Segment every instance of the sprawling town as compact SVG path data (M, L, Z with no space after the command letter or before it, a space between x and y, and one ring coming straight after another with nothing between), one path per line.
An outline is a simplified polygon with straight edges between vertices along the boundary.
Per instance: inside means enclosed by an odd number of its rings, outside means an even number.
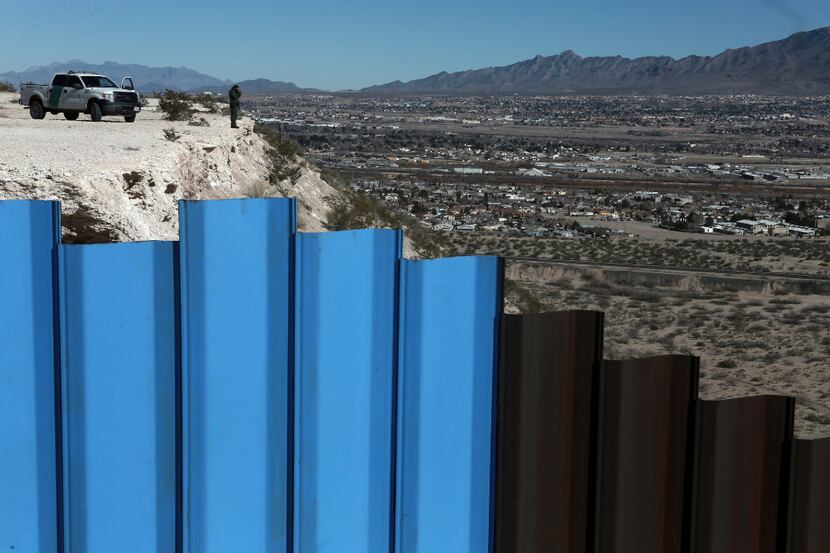
M669 97L659 98L617 97L368 98L338 95L286 95L253 99L250 108L257 118L276 126L305 149L305 156L324 169L338 172L352 188L411 213L436 230L498 232L529 236L631 236L649 228L709 235L747 235L808 238L827 232L830 221L830 102L827 97Z
M830 201L796 200L779 197L768 199L733 198L727 195L668 193L653 191L636 191L630 192L552 188L543 186L446 184L438 188L427 182L413 182L362 180L352 186L386 202L402 207L436 230L503 232L531 236L573 237L580 234L598 236L627 234L625 222L638 222L669 230L715 234L813 237L830 228Z

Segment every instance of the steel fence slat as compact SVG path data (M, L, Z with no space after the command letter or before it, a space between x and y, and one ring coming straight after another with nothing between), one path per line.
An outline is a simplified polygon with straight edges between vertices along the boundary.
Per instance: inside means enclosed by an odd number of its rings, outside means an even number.
M402 236L399 230L365 230L297 235L295 385L294 552L335 551L345 553L371 553L388 551L391 539L393 418L398 265L402 254Z
M586 551L589 544L593 458L594 406L599 366L602 357L603 313L588 311L574 311L523 315L505 315L503 319L499 401L499 452L496 545L496 553L522 553Z
M683 552L684 518L690 502L688 481L693 473L689 460L693 445L694 408L698 390L699 362L695 357L675 355L620 361L604 361L600 377L599 431L597 483L596 552L636 551L659 551L665 553L679 553Z
M182 328L183 508L183 549L185 553L225 553L236 550L251 553L283 553L287 551L289 511L289 439L292 278L294 237L296 224L294 199L268 199L180 202Z
M785 494L787 454L793 431L794 399L781 396L757 396L725 400L699 400L697 406L692 518L690 532L692 553L774 553L782 546L785 529L782 523Z
M786 553L813 553L830 551L830 437L816 440L795 440L793 447L793 458L792 462L788 549Z
M0 201L0 550L39 553L55 553L58 546L58 505L57 498L58 475L56 445L56 401L57 341L55 303L57 299L55 251L60 240L60 206L56 201Z
M403 262L401 284L401 316L398 397L398 429L396 511L396 553L483 553L491 551L494 479L495 386L498 345L498 322L502 307L502 260L492 257L468 257Z
M177 525L177 349L176 244L171 242L149 242L128 244L80 245L60 246L61 301L64 510L65 553L108 553L128 543L130 552L147 553L175 550Z

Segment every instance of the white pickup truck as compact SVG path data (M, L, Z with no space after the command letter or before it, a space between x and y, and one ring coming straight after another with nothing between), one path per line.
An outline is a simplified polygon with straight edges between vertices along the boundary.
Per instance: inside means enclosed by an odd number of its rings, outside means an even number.
M28 84L22 85L19 103L28 108L33 119L43 119L47 112L53 114L63 113L67 120L76 120L81 113L90 114L92 121L100 121L103 116L115 115L124 117L126 122L134 122L141 109L140 98L133 86L132 79L128 77L123 79L120 87L103 75L70 72L55 74L50 85Z

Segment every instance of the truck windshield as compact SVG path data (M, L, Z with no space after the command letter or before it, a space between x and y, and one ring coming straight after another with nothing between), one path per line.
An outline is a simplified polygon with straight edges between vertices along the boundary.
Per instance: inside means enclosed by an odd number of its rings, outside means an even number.
M99 76L85 76L81 78L87 88L117 88L117 86L109 79L105 77Z

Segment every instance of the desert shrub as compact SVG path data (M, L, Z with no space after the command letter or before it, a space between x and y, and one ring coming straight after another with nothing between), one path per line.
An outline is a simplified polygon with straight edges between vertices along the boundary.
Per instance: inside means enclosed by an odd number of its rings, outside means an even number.
M830 424L830 417L824 416L815 412L811 412L803 417L805 420L810 422L824 425L825 424Z
M169 141L174 142L180 139L181 135L178 134L174 128L167 128L163 130L164 138Z
M200 118L194 118L187 122L189 126L208 127L210 126L209 122L203 117L198 117Z
M746 331L755 334L766 332L770 330L769 325L759 322L755 322L750 324L746 327Z
M0 82L0 92L8 92L12 93L16 92L16 88L11 82L3 81L4 82Z
M193 99L200 104L210 113L214 114L219 112L220 107L217 103L216 96L210 93L204 93L197 96Z
M273 127L262 123L256 123L253 130L262 137L268 145L267 153L270 162L269 175L269 181L272 185L276 185L285 180L293 182L301 175L302 167L296 158L302 153L301 148L294 142L286 138L277 130Z
M737 363L733 360L729 359L726 359L719 361L716 366L719 368L723 368L730 369L735 368L737 367Z
M164 118L170 121L185 121L190 119L194 111L192 103L192 98L187 94L166 89L159 97L159 108L162 112Z
M272 126L257 122L254 127L254 131L258 134L279 154L284 157L289 158L303 154L302 149L296 142L287 138Z
M534 293L515 281L511 280L506 280L504 293L506 298L514 304L523 314L530 313L538 313L544 311L544 304L538 299Z
M806 315L811 314L826 314L830 313L830 305L815 305L811 306L804 307L801 311L801 313Z
M327 227L331 230L345 230L369 228L403 228L415 248L422 257L439 257L443 252L445 241L439 234L424 226L414 217L392 210L368 195L350 190L341 190L341 194L330 201L330 208L327 214Z
M327 217L328 225L331 230L347 230L369 228L380 225L385 226L390 223L393 215L376 200L368 195L352 191L344 191L339 198L332 200L329 212Z
M800 299L796 298L772 298L769 303L777 305L796 305L801 303Z

